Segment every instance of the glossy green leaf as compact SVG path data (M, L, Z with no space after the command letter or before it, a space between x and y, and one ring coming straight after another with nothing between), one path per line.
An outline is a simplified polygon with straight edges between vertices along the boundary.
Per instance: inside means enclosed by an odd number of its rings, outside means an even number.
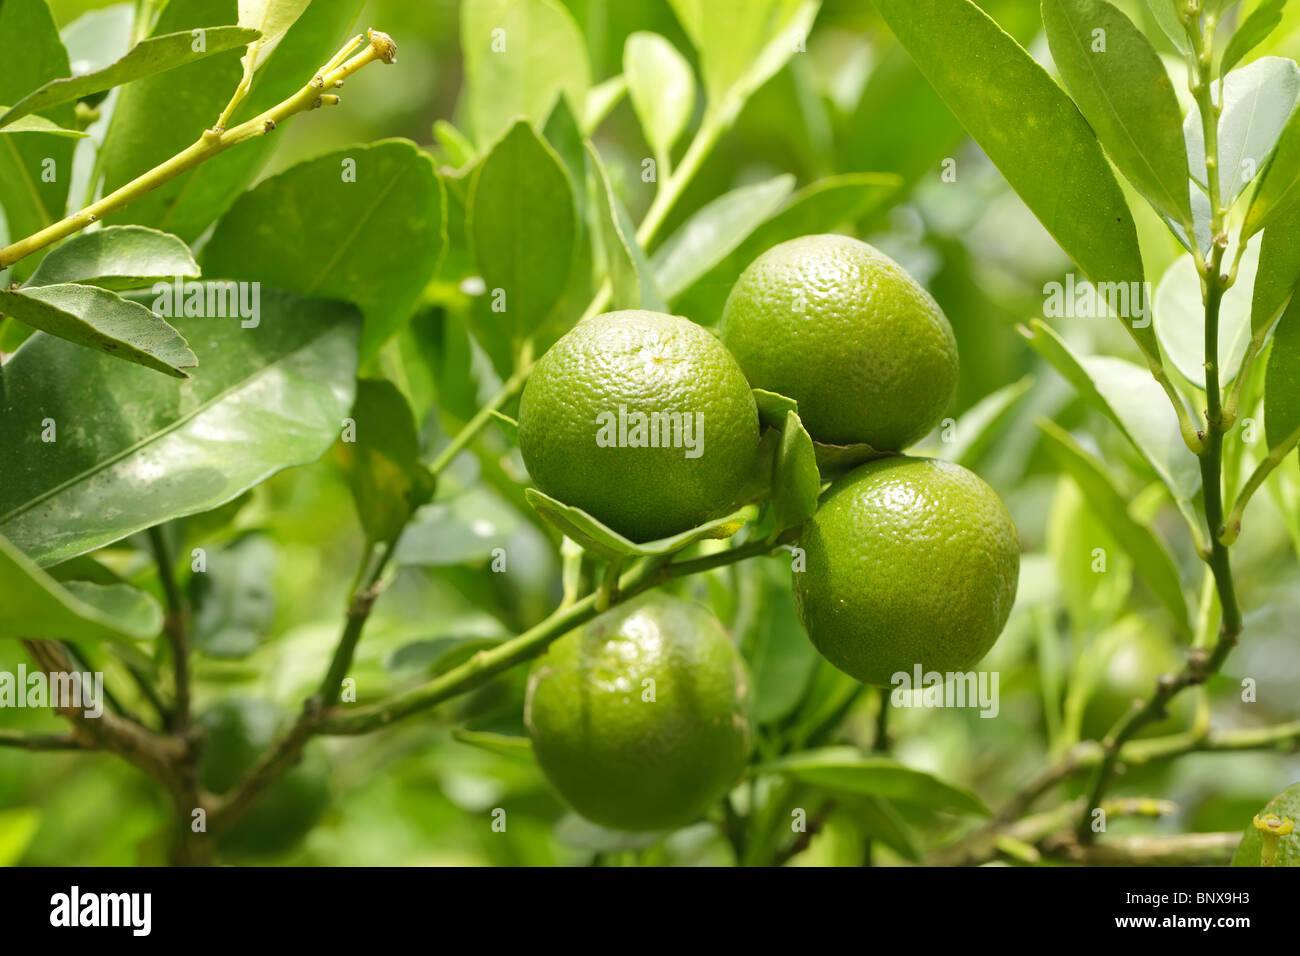
M1061 88L1010 35L969 0L876 0L877 9L957 117L1060 246L1093 282L1143 282L1144 272L1133 219L1093 130ZM1158 348L1152 329L1124 324L1147 357L1158 360ZM971 70L971 51L979 51L980 69Z
M159 279L196 278L201 274L188 246L177 237L141 226L106 227L106 228L76 235L51 251L25 284L25 288L75 282L91 284L110 289L138 288Z
M1281 134L1272 157L1262 175L1242 227L1242 236L1248 238L1270 224L1276 218L1300 203L1300 109L1293 112Z
M192 640L195 647L208 657L231 660L242 659L255 651L268 637L274 622L276 607L274 580L279 555L275 542L269 535L249 534L222 548L206 549L205 570L192 574L186 586L192 613Z
M773 531L778 533L805 523L816 512L821 484L813 443L796 412L788 410L783 424L781 441L775 458L771 490L771 503L775 525Z
M1184 28L1178 17L1175 6L1180 0L1146 0L1147 6L1151 11L1161 29L1179 52L1186 54L1191 51L1191 44Z
M420 460L420 444L416 425L409 404L397 387L387 380L364 378L359 380L351 414L352 427L346 430L341 447L343 460L362 525L370 542L390 542L400 532L410 516L433 496L434 478Z
M91 73L51 81L22 99L0 116L0 129L5 127L22 117L46 110L53 106L71 102L150 76L156 75L250 43L260 37L258 31L238 26L213 26L202 28L202 45L190 30L147 38L130 49L126 55L109 66Z
M1040 418L1038 425L1044 436L1047 448L1062 469L1073 478L1095 512L1118 542L1134 560L1136 571L1159 601L1170 613L1180 633L1185 635L1190 631L1186 602L1176 565L1167 547L1151 528L1135 519L1128 510L1128 499L1114 483L1105 465L1081 446L1069 433L1050 421Z
M452 734L453 738L459 742L499 755L531 761L535 759L531 741L528 737L489 732L455 729Z
M1173 364L1186 379L1203 390L1205 381L1204 308L1202 302L1199 276L1193 257L1186 255L1176 260L1165 273L1156 289L1154 323L1160 341ZM1235 379L1251 337L1252 292L1260 260L1261 242L1258 237L1250 241L1240 263L1236 282L1223 297L1219 320L1218 356L1221 383L1226 384Z
M0 459L0 532L42 566L65 560L173 518L208 510L232 499L278 470L317 459L337 438L352 401L356 366L357 312L349 306L262 289L254 327L235 315L172 319L203 362L191 380L181 382L126 363L108 362L93 352L45 335L36 335L1 367L0 445L15 452Z
M614 192L609 176L597 151L588 143L588 156L595 179L597 211L601 232L601 238L612 289L612 309L646 309L654 311L667 311L667 306L659 292L651 266L636 238L636 233L630 217Z
M249 48L245 56L245 68L250 75L267 60L289 30L309 6L310 0L238 0L238 21L240 26L254 30L260 35L250 39Z
M44 133L29 133L21 136L0 136L0 204L4 212L10 237L18 240L65 216L75 143L67 136ZM50 81L70 75L69 60L45 0L6 0L0 7L0 103L16 103L33 90ZM44 118L64 130L76 127L75 111L70 103L51 108ZM31 274L40 258L34 255L14 266L12 275L0 282L6 287L14 276L20 280Z
M1245 19L1233 34L1223 54L1220 70L1221 74L1227 74L1256 47L1264 41L1281 24L1287 0L1262 0L1261 4Z
M430 158L407 140L384 140L365 146L344 149L301 163L263 182L240 199L220 223L201 256L206 276L257 281L303 294L339 299L358 305L366 318L361 347L363 361L373 356L410 315L411 310L436 270L445 243L444 192Z
M798 413L798 405L796 400L780 394L762 389L756 388L752 390L758 410L760 422L763 426L778 429L783 428L789 413Z
M550 145L540 139L528 123L520 120L494 146L474 174L469 203L469 233L476 260L495 307L499 289L508 325L518 340L533 333L562 295L574 260L577 226L573 189L562 162Z
M0 290L0 312L36 329L84 347L182 379L188 376L182 369L196 367L198 361L185 340L175 328L143 305L125 299L110 291L87 285L59 284L25 289L19 292Z
M1300 243L1295 242L1300 230L1300 203L1294 203L1272 218L1269 226L1264 232L1260 244L1251 305L1250 329L1253 336L1262 335L1287 307L1300 283Z
M628 35L624 50L623 67L629 97L651 149L662 163L686 128L694 109L695 81L690 65L670 42L658 34L641 31Z
M666 298L671 300L684 291L732 252L763 222L773 215L785 202L793 190L794 176L782 175L763 182L738 188L706 204L673 233L654 254L651 261L657 281Z
M1219 163L1221 196L1224 205L1231 205L1269 161L1300 97L1300 68L1293 60L1276 57L1263 57L1234 71L1213 85L1215 99L1222 101L1223 109L1219 122ZM1186 119L1184 129L1192 177L1203 187L1207 184L1205 143L1199 109L1193 106Z
M1191 222L1189 179L1180 108L1167 70L1146 37L1123 12L1105 0L1042 0L1041 10L1053 58L1077 106L1094 129L1115 164L1159 210L1182 224Z
M461 46L464 58L471 133L481 151L504 134L521 115L536 123L543 120L558 94L567 95L576 111L582 108L591 81L585 42L571 14L558 0L464 0L461 9Z
M219 116L242 78L241 50L232 50L159 75L136 81L121 91L104 143L102 161L106 193L145 172L194 142ZM207 161L109 217L110 222L143 224L167 231L193 243L249 188L296 119L289 119L272 135L250 140ZM319 0L309 6L254 75L248 95L231 118L232 124L250 119L298 91L335 52L352 30L363 0ZM152 33L183 32L206 24L234 20L237 11L231 0L168 0Z
M854 747L829 747L795 754L749 768L751 774L779 774L812 785L854 794L880 797L941 811L988 816L989 810L978 797L967 789L946 782L928 773L912 769L890 758L865 756Z
M1264 404L1266 437L1270 448L1275 448L1283 444L1300 426L1300 297L1296 297L1280 321L1276 330L1267 368Z
M1039 320L1031 322L1030 345L1064 377L1093 410L1111 420L1143 456L1177 499L1190 501L1200 488L1199 462L1182 440L1175 411L1161 388L1148 371L1122 359L1106 356L1078 357L1051 328Z
M115 640L142 640L154 637L162 627L162 612L157 602L146 593L127 585L97 585L84 582L61 584L47 574L5 537L0 534L0 638L47 639L86 641Z
M670 5L698 53L710 112L725 124L734 119L747 99L783 67L810 32L820 4L811 0L670 0Z
M706 538L729 538L754 517L755 508L749 507L668 538L642 543L633 542L605 525L581 509L563 503L533 488L526 489L527 502L547 521L586 550L610 557L625 556L640 557L670 555Z
M85 138L89 135L83 131L74 129L66 129L40 116L25 116L0 129L1 134L41 133L75 139ZM0 105L0 111L5 108Z

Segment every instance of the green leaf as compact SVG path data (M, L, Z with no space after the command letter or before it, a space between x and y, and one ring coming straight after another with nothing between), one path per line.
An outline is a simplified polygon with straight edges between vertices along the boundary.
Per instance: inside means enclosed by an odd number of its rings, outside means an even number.
M556 152L521 119L494 146L474 174L469 201L469 235L479 268L494 303L497 289L504 290L504 311L516 340L531 335L563 293L573 262L577 231L574 193L567 174Z
M405 321L436 270L445 242L444 191L430 158L407 140L388 140L337 151L299 164L263 182L241 198L220 221L202 256L206 275L254 281L304 294L340 299L357 305L366 317L361 346L362 361L369 360ZM267 210L275 210L274 219L267 220Z
M36 116L27 116L17 120L10 125L0 128L0 134L41 133L76 139L88 137L86 132L74 129L66 129L42 117ZM0 105L0 111L5 108Z
M341 447L344 464L362 525L370 542L388 542L394 540L412 514L432 497L435 481L420 460L419 437L409 404L397 387L387 380L363 378L357 384L356 395L350 417L354 426L345 432Z
M196 51L196 36L189 30L148 38L137 44L123 57L105 68L78 76L50 81L21 100L0 116L0 128L5 127L22 117L150 76L156 75L250 43L258 39L259 33L241 26L215 26L202 28L203 46Z
M110 289L137 288L162 278L198 278L201 273L187 245L177 237L141 226L106 227L76 235L50 252L25 284L25 288L75 282L91 284Z
M765 583L760 599L762 603L755 616L754 636L745 649L753 684L753 720L760 725L772 724L785 718L799 705L820 658L803 629L796 612L789 586L789 570L778 562L763 562L754 568Z
M1300 234L1300 203L1294 203L1272 219L1260 242L1251 306L1250 332L1254 336L1263 336L1287 306L1300 282L1300 244L1295 241L1296 234Z
M470 163L474 158L476 152L472 143L457 127L443 119L435 120L433 129L434 135L449 165L455 169L460 169Z
M1168 549L1151 528L1135 519L1128 510L1128 499L1114 483L1103 464L1079 445L1071 435L1050 421L1041 418L1037 424L1047 440L1047 447L1062 469L1071 475L1096 513L1119 543L1133 559L1138 574L1173 617L1180 634L1189 634L1189 622L1186 602L1176 565Z
M597 128L627 93L627 84L623 74L618 74L592 87L587 93L582 118L582 128L585 133L589 134Z
M1148 463L1177 499L1190 501L1200 489L1199 461L1182 440L1176 414L1163 391L1147 371L1125 360L1107 356L1080 357L1048 326L1039 320L1033 320L1028 338L1030 345L1066 379L1091 408L1113 422Z
M10 238L17 239L36 232L65 215L75 142L64 134L32 133L19 136L0 136L0 197ZM0 10L0 103L14 103L46 82L70 75L69 60L45 0L5 0ZM69 103L49 110L46 119L65 131L76 127L75 111ZM22 280L37 266L39 256L31 256L13 268L13 277Z
M940 448L940 457L968 467L974 464L994 442L999 429L1007 420L1034 383L1033 375L1027 375L1019 380L988 395L965 412L955 425L953 440Z
M1270 449L1277 448L1300 427L1300 297L1296 297L1278 324L1267 367L1264 406L1266 436Z
M772 481L771 502L775 524L773 531L776 534L804 523L816 512L821 486L821 477L818 470L814 445L796 412L788 411L783 425L781 442L776 454Z
M660 295L651 266L636 238L635 229L628 214L614 192L608 174L598 153L589 142L587 146L588 158L595 175L597 212L599 219L601 239L612 289L611 305L613 309L646 309L654 311L666 311L668 307Z
M21 807L0 811L0 867L12 867L18 864L37 833L39 828L41 814L37 809Z
M1144 275L1134 222L1093 130L1059 86L1013 38L969 0L876 0L877 9L957 117L1060 246L1094 282L1141 283ZM1148 359L1160 359L1153 330L1124 324ZM979 50L979 69L972 67L971 50Z
M193 610L193 643L200 652L211 658L237 660L249 656L265 641L271 630L275 616L274 576L278 560L277 545L269 535L249 534L222 548L206 550L206 570L192 574L186 590Z
M990 811L977 796L965 788L950 784L928 773L912 769L890 758L864 756L854 747L829 747L795 754L749 768L751 774L778 774L812 785L859 795L875 796L941 811L988 816Z
M496 548L507 548L523 520L518 511L490 489L480 486L471 488L454 496L438 500L419 509L403 533L394 559L399 565L432 567L488 563Z
M834 480L861 464L893 455L893 452L882 452L865 443L849 445L836 445L814 442L817 464L823 476L828 480Z
M531 740L527 737L497 733L457 729L452 732L453 738L459 742L500 755L531 761L535 759Z
M1276 57L1263 57L1227 75L1226 79L1213 82L1213 96L1224 105L1218 131L1221 200L1229 207L1269 161L1300 97L1300 68L1293 60ZM1192 178L1203 187L1207 186L1206 152L1199 108L1193 105L1185 121L1184 128Z
M852 816L853 822L863 834L886 845L907 860L916 863L922 862L923 852L915 834L901 814L887 801L877 797L860 797L845 800L846 808Z
M810 32L820 6L815 0L670 0L670 5L698 53L711 115L724 125L734 120L749 97L781 69Z
M1220 68L1220 74L1227 74L1256 47L1266 39L1281 24L1287 0L1262 0L1261 4L1243 21L1232 36L1224 52Z
M667 39L655 33L639 31L628 36L624 49L623 64L628 93L649 146L662 164L688 124L694 109L695 81L689 63Z
M547 521L586 550L610 557L628 556L639 557L671 555L705 538L729 538L754 517L755 508L749 507L668 538L642 543L632 542L581 509L563 503L532 487L524 491L529 504Z
M1280 136L1273 156L1262 174L1242 228L1242 238L1246 240L1270 224L1273 218L1295 206L1300 199L1300 111L1294 111Z
M1179 105L1167 70L1147 39L1126 15L1106 0L1042 0L1042 14L1052 55L1073 98L1117 166L1159 210L1179 223L1190 224L1191 216L1188 167Z
M182 379L189 377L182 369L195 367L199 362L185 340L174 327L144 306L98 287L73 284L57 284L15 292L0 290L0 312L29 326L70 342Z
M1191 44L1184 28L1178 17L1175 5L1180 0L1147 0L1147 4L1161 29L1180 53L1186 54L1191 52Z
M162 625L162 611L156 601L146 593L127 585L96 585L85 582L58 583L6 538L0 534L0 638L12 638L90 641L113 640L144 640L156 636Z
M246 71L250 75L269 57L288 31L307 9L311 0L238 0L238 19L239 25L257 32L260 36L250 39L249 48L244 59Z
M789 413L798 414L798 405L796 400L780 394L762 389L756 388L752 390L758 410L761 426L779 429L783 428Z
M212 509L282 469L317 459L336 439L352 402L356 365L357 312L347 305L262 289L254 326L237 314L172 320L203 360L200 370L184 383L123 363L106 362L90 351L38 333L0 368L0 446L12 451L0 458L0 531L43 566L71 558L167 520ZM202 287L215 299L221 285Z
M786 201L793 189L794 176L782 175L766 181L738 188L706 204L673 233L653 255L651 262L657 280L666 298L671 300L684 291L733 251L764 221L774 214Z
M465 0L461 7L461 46L465 60L465 77L471 133L480 150L501 137L521 115L536 123L545 117L558 94L566 94L575 110L581 110L591 81L585 42L572 16L558 0Z
M140 175L193 143L218 117L243 76L240 51L233 50L136 82L122 89L106 135L101 162L107 192ZM241 196L263 170L273 151L281 144L293 118L270 136L258 137L209 160L112 215L109 221L153 226L194 242ZM254 117L301 89L350 34L363 0L332 0L311 4L255 74L248 95L232 117L233 124ZM233 19L236 5L227 0L168 0L152 32L155 36Z
M420 671L428 678L436 677L466 662L478 652L500 645L501 640L482 637L441 637L428 640L416 641L401 648L392 654L385 663L386 668L393 671L416 669Z
M1204 316L1199 275L1193 256L1185 255L1176 260L1165 273L1156 289L1154 322L1159 339L1176 368L1187 380L1203 390L1205 386L1205 359ZM1222 298L1219 322L1218 355L1221 382L1226 385L1236 377L1251 337L1252 293L1261 256L1261 239L1255 238L1250 241L1241 259L1236 282Z

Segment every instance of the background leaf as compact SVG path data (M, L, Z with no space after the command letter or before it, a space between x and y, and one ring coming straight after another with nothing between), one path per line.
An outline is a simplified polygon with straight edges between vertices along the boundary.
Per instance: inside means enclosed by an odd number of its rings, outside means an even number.
M694 105L695 84L690 65L669 41L655 33L640 31L631 34L626 41L623 64L628 94L651 149L662 164L690 120Z
M141 226L105 227L75 235L49 253L25 284L25 288L75 282L88 283L110 289L138 288L160 278L197 278L201 273L187 245L177 237Z
M1144 273L1133 220L1095 135L1074 104L1023 48L969 0L876 0L877 9L947 104L1028 206L1067 253L1093 282L1142 282ZM1160 356L1153 331L1124 325L1150 359ZM973 75L968 65L971 50L979 50L981 66Z
M0 134L42 133L72 139L86 138L88 134L80 130L63 128L48 120L38 116L28 116L19 119L12 123L0 129Z
M202 255L207 276L260 281L270 286L352 302L361 309L366 318L361 347L363 361L373 356L407 318L421 293L434 274L444 245L444 194L430 158L407 140L389 140L334 152L297 165L265 181L241 198L221 221ZM273 219L266 218L267 209L277 210Z
M646 309L654 311L666 311L668 307L661 297L651 266L636 238L635 228L614 191L603 163L593 146L588 144L587 150L595 181L597 214L612 292L611 309Z
M1153 532L1130 515L1126 496L1117 488L1104 466L1083 448L1065 431L1050 421L1040 419L1038 424L1047 441L1047 447L1062 469L1069 473L1115 538L1133 559L1138 574L1170 613L1180 633L1185 635L1190 631L1187 606L1176 566L1166 546Z
M214 508L281 469L316 459L335 441L353 397L357 327L355 311L349 306L262 290L259 325L243 329L239 317L175 319L176 326L202 358L202 368L188 381L180 382L125 363L106 362L93 352L44 335L33 336L3 367L0 445L18 452L0 459L0 532L42 566L66 560L170 519ZM43 420L52 419L58 430L56 442L42 441Z
M288 31L309 6L310 0L238 0L238 21L240 26L258 31L260 37L251 41L245 60L246 71L251 74L269 57Z
M814 785L861 795L876 796L942 811L988 816L988 808L969 790L947 783L925 772L914 770L892 759L881 757L865 757L853 747L831 747L798 753L761 764L751 769L751 773L779 774Z
M553 149L536 135L529 123L520 121L494 146L475 174L469 201L469 232L477 263L491 296L494 289L505 289L505 313L517 339L528 335L542 322L563 291L572 266L577 230L573 191L564 168Z
M591 79L583 37L568 10L555 0L464 0L461 9L461 39L465 61L466 87L471 133L481 151L507 131L521 114L534 122L542 121L560 92L567 96L575 111L581 111Z
M1265 428L1269 448L1276 448L1300 427L1300 298L1296 298L1278 324L1266 372L1265 411Z
M1258 267L1255 274L1250 313L1250 330L1253 335L1261 335L1285 309L1300 282L1300 245L1294 238L1300 231L1300 203L1294 203L1272 219L1259 242Z
M20 239L65 216L75 143L65 136L31 132L20 136L0 136L0 197L11 240ZM48 81L70 75L69 61L45 0L6 0L0 7L0 103L15 103ZM62 129L76 128L75 112L69 103L48 110L44 118ZM35 254L14 266L11 274L20 280L29 275L41 258Z
M777 533L804 523L816 512L821 485L813 443L795 411L787 411L781 432L781 440L774 463L772 483L771 502L775 524L773 531Z
M206 550L206 569L190 576L187 586L188 597L193 610L192 637L195 647L208 657L232 660L242 659L257 649L266 640L274 621L276 605L273 581L279 556L274 541L267 535L250 533L223 547Z
M142 78L162 73L247 44L258 37L257 31L235 26L211 26L203 28L204 44L201 50L194 50L195 38L192 32L186 31L148 38L132 47L125 56L104 68L93 72L51 81L22 99L0 116L0 129L22 117L44 111L53 106L72 102Z
M86 285L60 284L27 289L21 292L0 291L0 311L31 327L84 347L179 378L188 377L182 369L196 367L197 359L177 330L147 308L104 289Z
M1280 25L1287 0L1262 0L1261 4L1244 20L1231 37L1223 54L1220 69L1221 74L1227 74L1257 46L1261 43Z
M156 601L146 593L126 585L100 585L78 582L62 585L45 573L5 537L0 535L0 638L49 639L86 641L147 639L156 635L162 627L162 611Z
M1158 209L1178 222L1190 223L1191 217L1188 168L1184 148L1181 112L1168 72L1144 35L1122 11L1104 0L1042 0L1042 14L1054 61L1078 107L1095 131L1116 165ZM1097 50L1097 31L1101 31L1105 49Z

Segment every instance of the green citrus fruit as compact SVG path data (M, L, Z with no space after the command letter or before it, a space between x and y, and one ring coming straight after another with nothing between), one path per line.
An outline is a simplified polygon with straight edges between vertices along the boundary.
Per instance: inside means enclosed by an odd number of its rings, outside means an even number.
M1152 693L1161 674L1177 674L1183 667L1184 655L1168 638L1140 616L1132 615L1122 619L1097 637L1085 659L1086 676L1093 688L1083 713L1082 732L1086 738L1101 739L1133 708L1135 701L1148 699ZM1185 729L1192 720L1192 699L1190 695L1179 695L1171 704L1167 718L1148 724L1139 731L1138 736L1156 736Z
M1300 782L1289 787L1266 804L1245 829L1240 843L1231 860L1231 866L1300 866Z
M740 775L750 751L749 678L741 656L716 618L700 606L660 594L652 594L615 608L556 641L532 669L526 697L525 719L540 767L563 799L582 816L602 826L625 830L659 830L693 822L726 793Z
M322 761L310 753L265 791L242 819L219 840L222 851L235 856L269 856L286 852L303 839L317 823L329 805L328 772ZM284 723L283 714L274 704L267 700L234 698L221 701L200 715L197 722L207 735L199 769L202 786L219 795L229 790L275 740Z
M881 451L901 451L919 440L939 423L955 392L958 378L958 351L952 329L937 303L900 265L867 243L839 235L810 235L769 248L745 269L730 292L723 314L722 337L754 386L796 399L802 421L815 441L830 444L868 444Z
M900 671L912 678L916 664L925 672L965 671L978 662L995 642L1008 618L1015 596L1019 570L1019 544L1014 522L996 493L977 476L962 467L944 461L897 456L873 461L857 468L831 488L798 539L806 565L794 574L794 595L799 616L814 645L832 664L863 682L884 686Z
M519 446L529 473L542 492L580 508L623 535L638 542L668 537L728 513L754 464L758 442L758 416L752 392L736 362L713 334L685 318L647 311L632 310L602 314L579 323L540 358L520 398Z

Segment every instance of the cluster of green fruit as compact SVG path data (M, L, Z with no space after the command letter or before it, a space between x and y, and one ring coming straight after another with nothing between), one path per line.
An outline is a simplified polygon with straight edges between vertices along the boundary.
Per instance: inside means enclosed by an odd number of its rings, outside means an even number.
M897 672L965 670L985 656L1006 623L1016 591L1020 554L1016 529L1002 501L980 478L956 464L902 454L938 424L956 389L959 360L953 331L936 302L901 266L866 243L833 234L792 239L765 252L742 273L725 304L720 338L686 318L644 311L611 312L579 323L539 360L520 399L519 444L528 472L542 491L585 512L634 542L666 538L727 514L736 506L760 460L760 421L753 388L776 393L796 402L800 419L815 443L866 461L831 485L797 539L794 591L798 613L813 644L835 666L863 682L886 686ZM661 829L691 821L727 791L745 765L749 749L748 684L742 660L719 623L705 610L660 596L619 608L557 641L533 669L525 716L540 766L571 807L595 822L620 829ZM614 419L652 425L618 432L617 442L599 430Z

